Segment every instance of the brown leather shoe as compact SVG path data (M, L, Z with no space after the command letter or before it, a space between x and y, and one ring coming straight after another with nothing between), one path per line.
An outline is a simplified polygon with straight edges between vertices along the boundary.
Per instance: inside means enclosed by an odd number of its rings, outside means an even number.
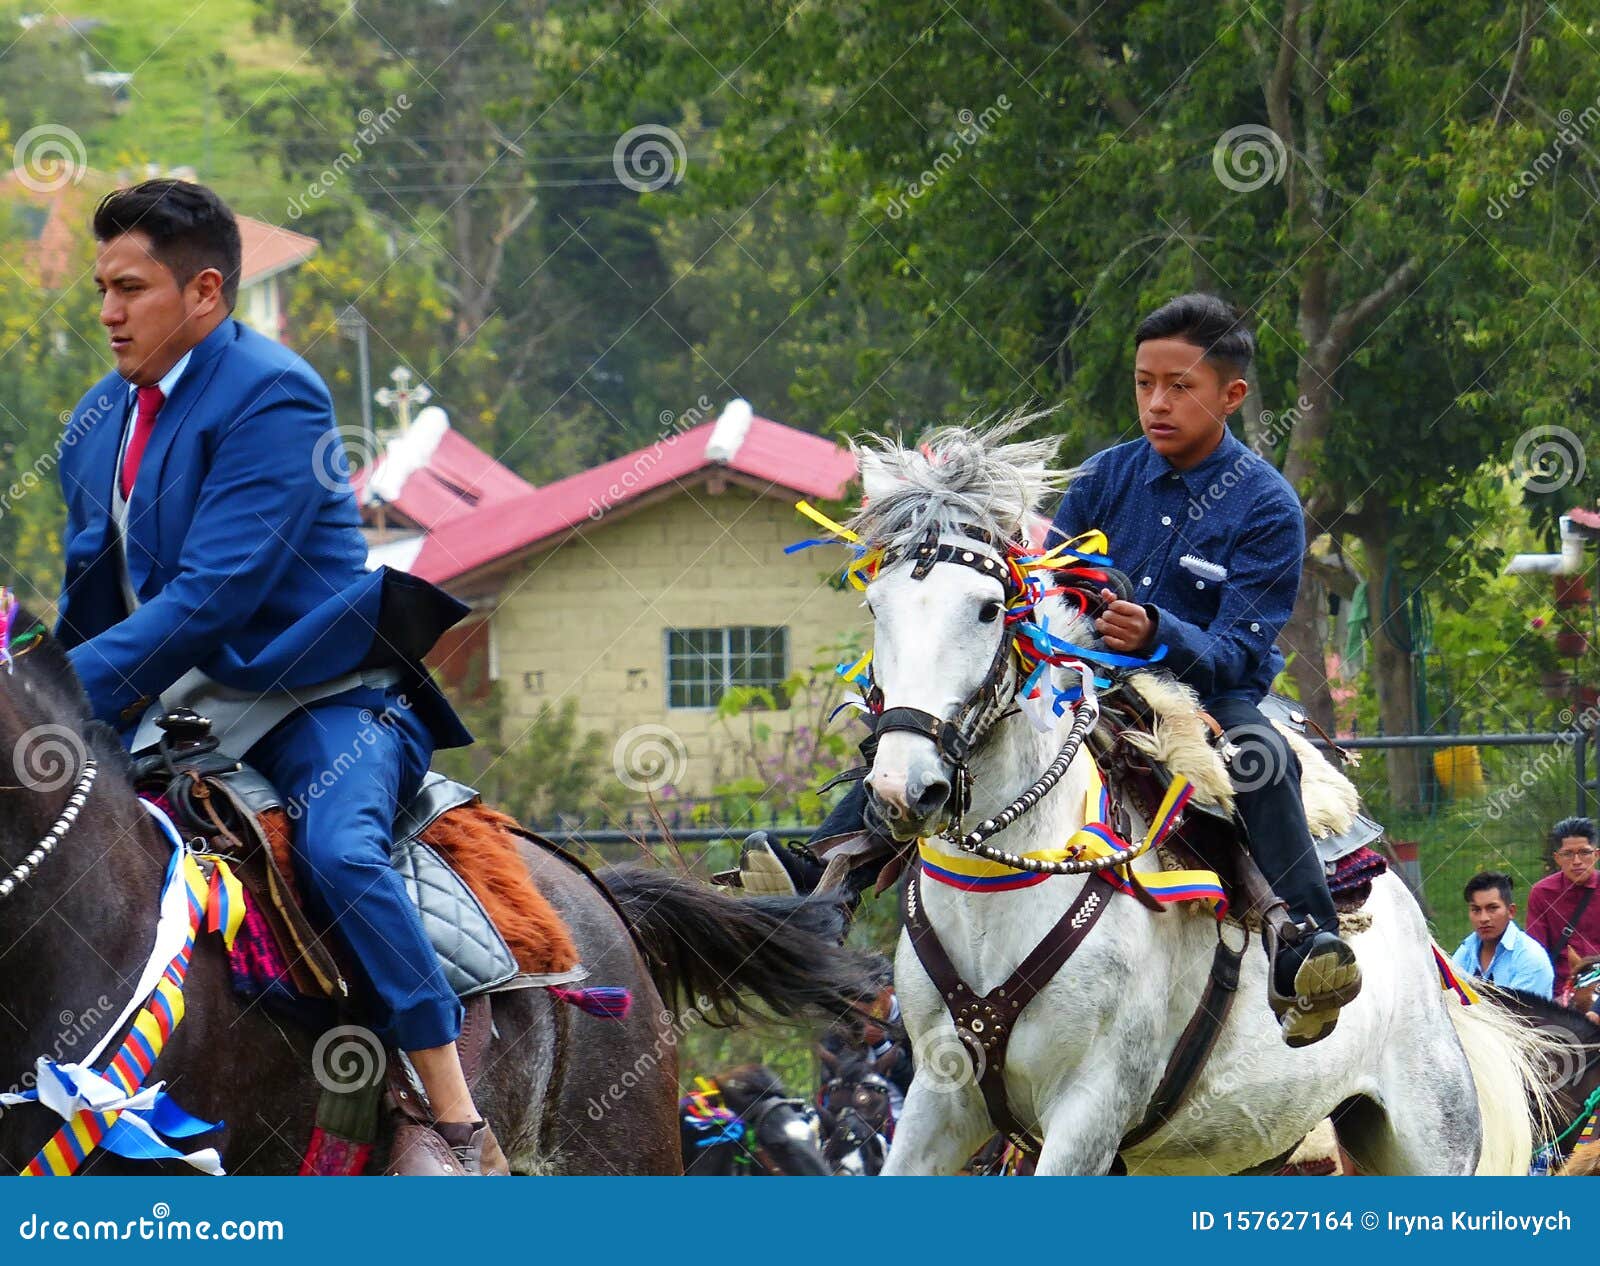
M493 1132L486 1122L439 1122L430 1127L404 1119L397 1126L386 1175L395 1176L510 1176L509 1166Z
M468 1175L481 1176L510 1176L509 1166L494 1134L487 1122L436 1122L433 1131L446 1142L453 1157Z

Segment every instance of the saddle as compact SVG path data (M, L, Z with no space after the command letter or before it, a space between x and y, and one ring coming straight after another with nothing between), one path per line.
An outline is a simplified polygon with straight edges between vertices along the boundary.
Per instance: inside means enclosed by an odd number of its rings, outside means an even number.
M526 835L513 820L485 806L476 790L431 772L396 818L390 859L415 906L450 985L463 1000L505 989L567 984L587 977L566 924L536 887L517 853L516 837ZM281 1002L328 1001L340 1006L350 1000L350 973L340 964L343 950L327 926L309 916L296 883L290 847L290 825L284 798L256 769L215 751L206 719L184 710L162 719L163 737L157 751L134 761L135 790L164 802L184 834L204 838L206 849L225 860L245 890L247 914L230 960L239 992Z
M1372 879L1389 868L1386 858L1371 847L1383 835L1383 827L1357 809L1355 792L1344 775L1322 758L1306 737L1307 728L1314 724L1293 700L1270 694L1261 703L1260 710L1281 732L1302 763L1301 791L1316 848L1340 914L1358 911L1370 895ZM1202 866L1215 872L1229 898L1229 909L1234 920L1255 926L1271 921L1282 906L1253 860L1245 826L1227 803L1192 797L1182 823L1160 848L1180 867ZM1108 783L1114 788L1120 828L1128 828L1127 810L1130 805L1149 821L1171 785L1173 769L1149 756L1150 738L1159 723L1155 708L1137 691L1123 682L1101 696L1101 721L1087 741ZM1352 759L1334 744L1335 753L1345 761Z

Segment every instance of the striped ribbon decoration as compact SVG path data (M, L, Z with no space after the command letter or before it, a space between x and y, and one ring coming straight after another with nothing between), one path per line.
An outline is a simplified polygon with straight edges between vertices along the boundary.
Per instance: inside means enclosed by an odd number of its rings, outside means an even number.
M918 842L922 871L930 879L969 892L1005 892L1031 887L1054 877L1051 873L1018 870L997 861L935 849L927 839ZM1092 767L1083 810L1087 821L1063 847L1031 851L1021 855L1032 860L1057 861L1108 856L1128 847L1106 822L1110 815L1109 795L1097 767ZM1165 870L1138 874L1140 884L1163 905L1197 902L1208 905L1219 920L1227 915L1227 900L1218 876L1211 870ZM1186 780L1175 777L1146 835L1153 848L1170 832L1192 789ZM1127 877L1118 870L1107 875L1123 892L1133 892Z
M130 1097L139 1090L184 1014L183 989L197 934L206 913L210 883L194 855L184 852L174 860L181 865L188 898L189 932L182 949L170 961L145 1007L136 1016L132 1027L103 1075ZM21 1176L69 1176L75 1173L94 1149L103 1142L119 1144L121 1153L158 1158L164 1154L179 1155L152 1138L147 1131L132 1128L117 1111L100 1113L83 1110L63 1125L21 1172ZM215 1127L188 1117L167 1100L152 1111L150 1125L167 1134L198 1133Z

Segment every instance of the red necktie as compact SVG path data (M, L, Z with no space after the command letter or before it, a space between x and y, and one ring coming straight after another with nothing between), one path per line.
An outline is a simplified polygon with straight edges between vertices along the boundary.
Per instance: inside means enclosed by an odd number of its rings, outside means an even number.
M157 414L164 401L164 396L158 385L137 387L137 413L131 440L123 461L120 485L124 500L130 497L137 475L140 463L154 425Z

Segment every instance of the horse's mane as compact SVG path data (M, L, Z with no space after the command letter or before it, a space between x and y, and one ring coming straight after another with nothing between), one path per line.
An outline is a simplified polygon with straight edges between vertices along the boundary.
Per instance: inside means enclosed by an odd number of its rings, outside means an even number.
M49 724L71 728L82 737L86 753L97 759L103 774L113 772L124 778L131 776L131 762L114 728L92 716L92 708L62 644L50 633L47 624L25 607L19 607L12 624L14 638L39 625L45 630L15 658L11 674L0 668L0 689L25 725ZM26 691L7 688L19 678L29 685ZM20 735L0 735L0 740L14 745Z
M770 1098L787 1098L791 1097L776 1073L766 1066L759 1064L746 1064L728 1070L718 1075L716 1081L726 1097L737 1096L748 1105Z
M1026 540L1026 519L1051 490L1064 486L1072 472L1052 468L1061 441L1057 438L1013 442L1018 431L1049 415L1048 411L1019 412L973 425L941 427L929 433L913 448L898 440L876 437L851 442L865 493L862 507L846 524L872 546L900 550L922 539L930 529L948 535L970 525L1009 542Z
M1585 1015L1539 995L1522 990L1495 985L1493 989L1513 1002L1537 1021L1555 1023L1568 1030L1585 1045L1600 1045L1600 1027L1588 1020Z

